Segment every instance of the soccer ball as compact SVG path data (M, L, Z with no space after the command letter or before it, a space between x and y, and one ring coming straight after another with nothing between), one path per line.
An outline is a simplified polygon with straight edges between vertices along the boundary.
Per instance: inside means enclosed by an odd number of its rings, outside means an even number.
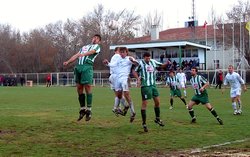
M111 30L117 30L119 26L119 25L118 21L113 20L109 22L109 25L108 25Z

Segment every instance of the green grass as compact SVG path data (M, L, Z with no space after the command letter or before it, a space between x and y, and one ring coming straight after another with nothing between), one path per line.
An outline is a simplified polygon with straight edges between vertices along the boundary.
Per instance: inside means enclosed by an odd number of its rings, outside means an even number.
M217 144L250 138L250 108L249 104L250 98L248 93L242 93L243 115L234 117L229 96L229 89L222 95L220 90L208 89L211 104L214 106L217 112L224 122L223 126L219 125L215 118L201 105L193 107L197 117L197 124L190 124L190 117L187 110L181 101L177 98L174 99L174 110L169 110L169 88L159 88L161 101L161 118L166 123L165 127L159 127L153 122L154 118L153 101L149 101L147 113L147 124L149 129L149 133L144 133L141 124L140 106L141 104L140 89L136 88L131 88L131 95L136 108L137 115L133 124L129 123L129 114L125 117L116 117L111 111L114 99L113 93L109 88L93 87L93 118L88 122L83 121L77 122L79 107L76 90L74 87L53 87L49 88L41 87L0 87L0 156L158 156L195 149ZM249 139L244 142L236 143L219 147L218 149L250 149ZM187 102L189 101L193 93L192 89L188 89L188 95Z

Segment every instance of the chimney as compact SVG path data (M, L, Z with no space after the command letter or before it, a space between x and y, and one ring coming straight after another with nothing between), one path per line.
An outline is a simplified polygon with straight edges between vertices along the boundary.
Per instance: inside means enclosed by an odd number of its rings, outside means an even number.
M151 25L151 40L158 40L159 38L159 26L157 25Z

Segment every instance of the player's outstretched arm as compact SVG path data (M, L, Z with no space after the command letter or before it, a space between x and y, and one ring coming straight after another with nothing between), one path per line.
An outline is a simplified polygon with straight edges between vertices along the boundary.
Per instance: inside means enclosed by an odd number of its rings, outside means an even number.
M79 52L74 55L68 60L63 63L64 66L66 66L72 62L73 62L79 57L80 53Z

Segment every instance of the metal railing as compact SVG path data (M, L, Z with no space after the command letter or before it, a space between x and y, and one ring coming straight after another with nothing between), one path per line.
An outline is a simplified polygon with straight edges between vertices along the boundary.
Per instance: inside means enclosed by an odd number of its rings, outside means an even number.
M21 79L22 76L24 79L23 85L27 85L28 81L32 81L32 85L35 86L46 86L46 77L48 73L16 73L16 74L15 74L4 73L0 74L0 86L7 85L15 85L19 86L22 84ZM51 75L51 82L52 86L75 86L74 76L74 72L54 72L49 74ZM93 86L109 86L109 82L108 79L109 75L109 71L94 71L94 75ZM216 76L218 71L210 70L201 70L200 69L199 74L203 75L210 83L211 84L216 84ZM168 71L157 71L156 76L157 84L160 85L165 84L166 77L168 77ZM241 75L242 75L243 79L248 83L250 82L250 70L242 70L240 71L236 71ZM190 71L186 71L185 73L188 81L191 77L191 75ZM136 80L132 78L131 81L131 85L134 86L136 85ZM225 76L227 72L226 68L225 70L222 70L224 75L222 76ZM3 78L5 81L1 79ZM7 79L9 82L6 81Z

